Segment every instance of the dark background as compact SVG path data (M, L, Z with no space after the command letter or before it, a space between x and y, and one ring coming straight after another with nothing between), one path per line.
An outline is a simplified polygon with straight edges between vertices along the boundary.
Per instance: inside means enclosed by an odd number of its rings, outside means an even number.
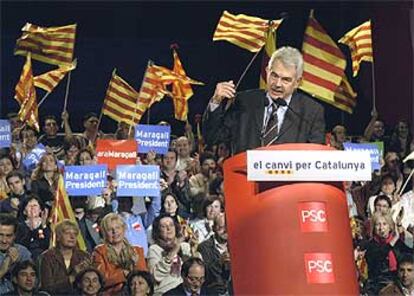
M300 48L310 9L315 9L315 17L333 39L337 40L354 27L371 18L373 22L373 34L377 109L390 127L400 119L413 120L414 109L412 84L413 80L413 46L410 28L410 12L412 16L412 1L372 2L313 1L231 2L120 2L97 1L87 2L73 1L69 2L3 1L1 5L1 66L0 111L2 119L9 112L18 111L18 105L13 98L15 86L26 58L13 55L14 44L26 22L42 26L59 26L78 23L75 51L79 66L72 73L68 105L72 127L76 132L82 129L81 118L88 111L100 113L106 90L113 68L117 67L117 73L138 90L148 58L163 66L172 67L173 59L169 45L176 42L179 46L178 52L187 74L194 79L205 82L205 87L193 86L195 94L189 101L190 110L189 119L193 124L194 115L203 112L217 82L232 79L236 82L252 57L252 53L226 42L212 42L212 36L223 10L236 14L242 13L267 19L278 19L282 13L288 16L279 28L277 38L277 46L290 45ZM358 95L358 104L352 116L324 103L328 129L341 122L348 127L350 134L360 134L369 120L372 106L372 63L363 63L358 77L352 79L349 48L339 45L348 58L348 76ZM184 124L173 119L173 110L171 98L166 99L152 106L150 113L150 124L166 119L173 124L173 132L181 134ZM62 112L66 82L66 77L51 94L39 110L39 115L54 114L58 116ZM260 54L239 87L240 90L258 87L261 58ZM104 132L114 132L117 123L104 115L101 125ZM36 75L56 67L33 61L33 71ZM45 93L40 88L37 92L38 102ZM147 122L147 115L143 116L142 122Z

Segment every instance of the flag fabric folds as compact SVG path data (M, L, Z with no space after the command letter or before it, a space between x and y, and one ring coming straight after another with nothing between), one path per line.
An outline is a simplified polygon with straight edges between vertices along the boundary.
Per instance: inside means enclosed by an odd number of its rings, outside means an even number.
M67 65L72 63L75 42L76 30L76 24L58 27L42 27L27 23L22 29L22 36L17 40L14 54L26 56L28 52L32 52L32 58L45 63L56 65Z
M174 80L172 83L172 91L174 107L174 112L176 120L186 121L188 116L188 102L189 98L193 95L191 84L203 85L203 83L188 78L176 51L177 50L173 50L174 63L173 72L178 75L179 78Z
M25 122L39 131L38 111L38 107L36 97L36 93L34 84L34 80L32 71L31 54L29 53L26 58L20 78L15 88L15 100L20 104L20 109L18 115L19 119L23 122Z
M71 204L65 189L64 182L62 175L59 176L59 177L57 190L51 212L52 229L52 233L51 246L56 246L56 237L54 229L55 225L65 219L68 219L75 223L77 223ZM77 244L80 249L86 251L86 245L81 233L79 232L77 236Z
M76 68L76 62L71 63L73 64L67 65L63 65L56 69L34 77L34 82L35 86L44 90L50 93L59 83L65 76L69 71L71 71Z
M352 109L355 105L355 99L356 95L345 76L346 60L343 54L335 43L313 16L311 12L305 33L302 50L304 62L304 69L302 82L299 88L313 96L346 112L352 113Z
M266 33L269 29L276 30L282 21L282 19L272 21L256 17L244 15L245 14L234 15L224 10L213 36L213 41L227 41L235 45L250 51L253 52L258 52L264 45L266 41Z
M338 42L346 45L350 48L352 61L353 75L354 77L357 76L359 69L361 61L373 62L372 34L371 25L371 21L366 21L366 22L346 33Z
M138 106L137 105L139 94L134 88L129 85L126 81L116 74L116 70L114 70L107 90L102 109L102 113L110 117L118 122L124 122L129 125L133 125L138 123L141 117L137 111Z
M263 53L261 71L259 83L259 88L262 89L266 89L267 84L266 81L266 69L271 56L276 49L276 44L275 31L271 30L270 30L266 33L266 37L265 50Z

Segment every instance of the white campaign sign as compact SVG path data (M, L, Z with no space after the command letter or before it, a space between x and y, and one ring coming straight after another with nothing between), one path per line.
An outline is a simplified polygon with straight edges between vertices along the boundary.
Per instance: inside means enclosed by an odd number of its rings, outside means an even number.
M302 151L265 151L255 150L253 151L247 151L247 177L249 181L371 181L371 161L369 152L365 151Z

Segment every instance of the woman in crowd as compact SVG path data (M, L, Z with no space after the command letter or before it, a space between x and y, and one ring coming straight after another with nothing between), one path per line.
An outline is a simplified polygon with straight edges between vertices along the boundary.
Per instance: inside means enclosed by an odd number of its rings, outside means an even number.
M129 274L127 281L126 290L127 290L125 294L129 296L152 296L154 293L154 281L153 277L149 272L143 271L134 271Z
M410 132L410 128L408 122L404 120L400 120L395 127L390 139L390 141L388 147L389 151L391 151L396 152L401 159L405 158L409 153L410 151L410 147L412 139L412 136Z
M210 238L214 233L212 228L214 221L215 217L222 211L222 204L220 198L216 196L209 196L203 201L202 212L202 218L197 220L193 221L190 225L198 239L198 244Z
M64 161L65 165L74 165L76 162L76 158L81 148L81 143L78 137L76 136L71 136L73 137L66 138L63 146L65 153Z
M384 214L380 212L375 212L372 218L372 237L368 242L366 246L366 252L365 256L368 266L368 281L366 287L367 293L370 295L377 295L382 288L393 281L396 275L398 259L402 254L412 252L412 249L408 248L400 238L400 225L402 217L401 215L398 216L397 223L398 228L396 228L393 220L390 214Z
M6 179L7 174L11 172L13 169L13 164L11 158L7 155L2 154L4 155L0 155L0 201L6 198L8 193L10 192L10 190L7 184Z
M84 148L80 150L76 157L76 161L75 164L78 165L91 165L95 164L94 155L90 148Z
M95 267L89 267L84 269L76 275L74 285L74 289L77 290L77 296L98 296L102 294L100 293L104 286L104 280L101 274Z
M392 209L397 212L399 211L400 207L399 201L399 197L396 193L397 189L396 188L396 184L394 180L391 175L383 175L381 179L381 189L378 195L371 196L368 200L367 210L368 212L368 217L372 216L375 211L375 209L374 202L378 196L383 195L387 196L390 200L392 204L391 205Z
M59 177L59 172L57 163L57 159L53 153L46 152L41 158L37 166L33 172L32 176L31 189L32 193L39 197L47 206L51 207L57 188Z
M74 222L69 220L64 220L55 226L56 237L56 246L46 251L40 255L40 264L41 288L53 295L73 295L75 292L73 288L73 284L76 276L79 272L90 265L90 255L87 253L78 249L77 244L77 237L79 233L78 225Z
M31 251L33 260L36 260L41 253L49 248L51 233L51 229L47 222L49 210L45 208L42 201L36 196L32 195L21 202L18 216L19 222L18 230L16 233L16 242L23 245Z
M181 233L181 229L179 223L174 220L169 214L160 214L154 221L152 234L155 244L150 246L148 254L148 263L149 269L155 280L155 287L154 291L155 295L161 295L167 291L179 285L183 281L180 274L181 270L181 266L185 259L191 256L191 248L189 244L183 241L184 239Z
M126 225L121 216L114 213L109 213L101 220L101 229L105 243L97 246L92 254L93 262L96 267L103 275L105 280L104 295L116 295L120 293L126 281L128 274L133 271L140 270L147 270L143 248L136 246L131 246L126 239L125 236Z

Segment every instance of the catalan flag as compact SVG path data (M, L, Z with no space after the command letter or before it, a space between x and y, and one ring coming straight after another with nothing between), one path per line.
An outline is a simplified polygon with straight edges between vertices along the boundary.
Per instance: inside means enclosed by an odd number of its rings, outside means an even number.
M330 103L337 108L342 110L351 114L353 113L353 109L356 105L356 100L357 94L353 89L346 76L345 74L340 84L338 87L335 92L334 99L334 103Z
M346 33L338 42L346 45L350 48L352 61L353 75L354 77L357 76L359 69L361 61L373 62L373 51L372 44L371 21L366 21L366 22Z
M344 56L336 44L317 21L311 13L305 33L302 50L304 62L304 69L302 82L300 88L305 91L330 104L334 104L334 99L335 93L344 76L344 71L346 67L346 61Z
M104 102L102 109L102 113L110 117L118 122L124 122L129 125L133 125L138 123L141 117L137 112L138 108L137 102L138 100L139 94L134 88L129 85L126 81L116 74L116 70L114 70L107 90Z
M234 15L224 10L213 36L213 41L219 41L221 40L229 42L252 52L258 52L264 45L266 41L266 33L271 27L274 31L279 26L282 21L281 19L272 21L242 14Z
M263 52L262 63L260 78L259 83L259 88L262 89L266 89L267 85L267 78L266 69L271 56L276 50L276 41L275 34L276 34L274 30L269 30L266 34L266 36L265 51Z
M19 119L23 122L27 122L30 126L34 127L39 132L38 107L36 97L36 92L34 84L34 80L32 71L31 54L29 53L26 58L26 61L24 66L19 80L15 88L15 98L20 105L20 109L18 115Z
M71 71L76 68L76 59L72 64L68 65L63 65L56 69L34 77L34 82L35 86L44 90L49 93L54 89L65 76L69 71Z
M203 85L203 83L188 78L176 51L177 50L173 50L174 62L173 72L177 74L179 78L172 82L172 91L174 106L175 113L175 117L177 120L186 121L188 114L188 102L189 98L193 95L193 90L192 92L191 84Z
M52 228L52 232L51 247L56 246L56 235L54 230L54 226L58 223L66 219L68 219L76 223L77 223L73 210L65 189L64 182L62 175L59 176L59 177L57 190L51 212ZM81 233L79 231L77 238L77 244L80 250L86 250L86 245Z
M22 29L22 36L17 40L14 54L26 56L28 52L32 52L32 58L45 63L56 65L67 65L72 63L75 42L76 30L76 24L58 27L42 27L27 23Z

